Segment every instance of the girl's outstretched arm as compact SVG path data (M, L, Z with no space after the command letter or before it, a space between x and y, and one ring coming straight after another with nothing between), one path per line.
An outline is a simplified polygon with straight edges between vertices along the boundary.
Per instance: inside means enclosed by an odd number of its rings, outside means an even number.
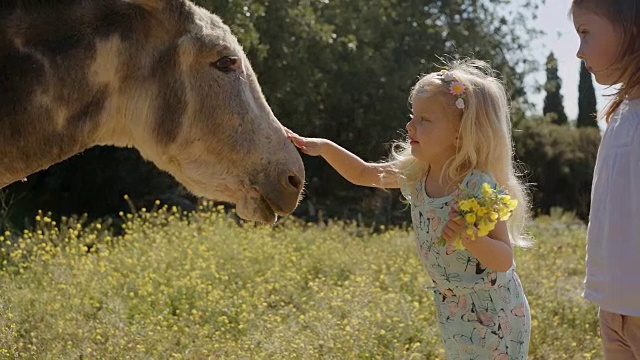
M311 156L321 156L341 175L347 180L355 185L385 188L400 188L399 177L397 171L392 163L368 163L363 160L352 153L327 139L319 138L308 138L302 137L285 128L286 133L293 144L303 152Z

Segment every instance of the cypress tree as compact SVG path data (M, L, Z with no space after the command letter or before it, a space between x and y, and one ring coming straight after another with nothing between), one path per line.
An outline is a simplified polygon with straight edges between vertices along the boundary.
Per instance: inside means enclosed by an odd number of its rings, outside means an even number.
M553 122L560 125L563 125L569 123L564 109L563 102L563 97L560 92L561 86L561 80L558 75L557 60L552 51L548 57L546 63L547 80L545 85L546 95L544 100L543 113L544 115L553 114Z
M598 127L597 116L597 106L596 97L591 74L586 67L584 61L582 61L581 66L579 84L578 106L579 110L576 125L578 127Z

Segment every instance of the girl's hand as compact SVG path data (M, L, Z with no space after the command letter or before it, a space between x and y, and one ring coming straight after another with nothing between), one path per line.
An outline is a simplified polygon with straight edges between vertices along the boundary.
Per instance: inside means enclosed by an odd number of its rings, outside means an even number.
M443 231L442 236L448 243L453 244L456 240L460 239L463 246L467 247L473 237L467 233L466 220L462 216L458 215L456 211L452 208L449 213L449 219L445 225ZM473 229L475 234L477 234L477 229L475 226Z
M288 137L294 145L307 155L314 156L322 155L323 146L327 143L327 139L315 138L308 138L302 137L296 134L287 128L284 128L286 133Z

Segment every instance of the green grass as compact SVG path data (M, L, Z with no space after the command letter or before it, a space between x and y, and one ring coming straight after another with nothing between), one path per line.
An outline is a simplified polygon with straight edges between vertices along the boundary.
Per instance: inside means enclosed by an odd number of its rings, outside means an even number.
M3 246L0 276L0 358L39 359L354 359L444 359L431 294L422 288L428 282L415 253L411 231L397 229L374 233L369 229L341 223L325 225L303 224L291 218L275 228L253 225L241 227L216 211L183 217L168 209L155 213L143 212L127 218L124 236L113 237L101 224L84 225L70 220L58 225L45 216L39 216L37 229L20 235L0 237ZM529 359L579 359L602 358L597 324L596 307L580 298L584 268L585 227L557 217L538 219L530 229L537 240L533 249L516 251L516 264L532 309L533 332Z

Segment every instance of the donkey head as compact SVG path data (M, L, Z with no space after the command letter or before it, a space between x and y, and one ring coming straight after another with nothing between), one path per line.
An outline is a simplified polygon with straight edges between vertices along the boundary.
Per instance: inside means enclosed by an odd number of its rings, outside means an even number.
M120 79L119 106L124 106L125 122L129 128L127 144L138 148L143 156L170 173L196 195L237 204L237 214L246 219L273 223L276 214L284 215L294 210L298 203L304 180L304 170L301 158L286 136L281 125L272 112L263 95L255 74L237 39L219 17L186 0L128 0L135 7L148 26L139 35L135 36L125 51L128 71Z

